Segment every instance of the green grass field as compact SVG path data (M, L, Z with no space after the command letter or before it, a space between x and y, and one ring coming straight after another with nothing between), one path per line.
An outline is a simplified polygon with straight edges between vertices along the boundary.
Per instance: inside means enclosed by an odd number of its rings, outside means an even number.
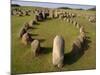
M90 41L92 41L88 44L89 46L86 50L84 54L81 56L75 61L69 60L66 58L64 67L60 69L57 68L52 65L52 52L53 40L56 35L62 35L65 41L65 55L71 52L71 47L73 42L77 37L79 34L79 29L78 29L72 24L66 22L66 21L58 19L49 19L42 22L37 22L39 23L38 25L34 25L34 29L30 29L29 31L32 35L33 33L33 39L37 39L40 40L41 46L41 47L45 48L43 49L43 53L40 56L36 57L34 57L32 56L31 47L30 45L26 46L21 43L21 39L18 38L18 34L20 29L25 22L29 22L34 17L34 13L32 16L21 16L23 17L15 16L11 16L12 20L11 29L12 36L11 47L11 58L12 56L11 65L11 69L12 73L26 73L43 72L60 71L69 71L76 70L91 69L95 69L96 67L96 24L94 23L89 22L88 19L85 18L85 16L79 16L76 18L75 19L79 24L83 25L85 29L88 33L86 34L90 37ZM97 12L93 11L75 10L70 10L70 12L74 12L81 15L90 14L94 14ZM69 64L67 63L68 61L69 63Z

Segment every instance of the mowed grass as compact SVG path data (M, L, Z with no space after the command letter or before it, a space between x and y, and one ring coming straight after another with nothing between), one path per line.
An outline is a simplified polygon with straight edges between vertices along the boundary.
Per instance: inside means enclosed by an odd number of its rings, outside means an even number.
M39 23L38 25L34 25L34 28L29 30L30 33L33 34L32 38L40 40L41 46L41 47L45 48L40 50L43 50L43 52L40 56L36 57L33 56L32 53L30 44L26 46L21 43L21 39L18 38L18 34L20 30L20 29L25 22L29 22L34 17L34 13L33 16L24 16L20 17L16 16L12 16L12 26L11 24L12 32L11 30L12 35L12 39L11 44L12 42L11 53L11 58L12 56L11 65L11 69L12 73L27 73L42 72L65 71L77 70L86 69L92 69L96 68L96 45L96 25L95 23L91 23L86 19L82 16L75 19L76 20L81 24L84 25L86 32L87 30L87 34L90 38L90 41L89 46L86 50L84 54L77 59L77 61L68 60L69 59L65 58L66 63L62 69L59 69L53 66L52 63L52 56L53 40L56 35L60 35L64 38L65 42L65 55L71 52L71 49L73 41L76 39L79 34L79 29L78 29L73 26L74 25L66 22L66 21L58 19L49 19L42 22L37 22ZM92 14L94 14L94 12L87 11L87 13L85 10L85 13ZM83 14L84 11L78 11ZM69 61L73 62L68 64ZM78 12L76 10L72 12Z

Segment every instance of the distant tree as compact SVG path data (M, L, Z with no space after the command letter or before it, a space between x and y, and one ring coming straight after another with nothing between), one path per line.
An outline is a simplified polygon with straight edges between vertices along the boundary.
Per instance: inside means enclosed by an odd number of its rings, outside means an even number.
M65 7L60 7L57 9L71 9L73 8Z
M81 8L77 8L79 9L75 9L78 10L85 10Z
M11 4L12 7L20 7L20 5L16 4Z

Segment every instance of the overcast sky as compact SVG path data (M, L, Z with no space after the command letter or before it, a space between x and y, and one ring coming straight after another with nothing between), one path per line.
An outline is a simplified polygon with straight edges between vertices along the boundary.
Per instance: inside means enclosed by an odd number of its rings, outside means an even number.
M71 4L65 3L53 3L43 2L29 1L16 0L12 0L12 4L18 4L24 6L32 6L45 7L51 8L64 7L77 8L88 9L94 7L94 5L82 5L76 4L78 5L74 4L69 3ZM90 1L94 1L96 0L92 0ZM85 0L83 0L83 1L84 1Z

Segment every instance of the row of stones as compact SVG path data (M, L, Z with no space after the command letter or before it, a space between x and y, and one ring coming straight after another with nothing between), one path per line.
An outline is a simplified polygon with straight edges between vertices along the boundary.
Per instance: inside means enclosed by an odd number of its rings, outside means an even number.
M33 52L33 55L38 56L39 55L41 51L41 47L40 42L39 40L33 40L30 34L27 32L29 29L34 27L34 25L36 25L38 21L45 19L40 15L40 16L38 14L38 17L36 15L36 21L32 20L29 22L25 23L21 29L20 34L20 38L22 39L22 43L25 45L28 45L26 44L31 43L31 48ZM65 45L64 41L63 37L62 37L59 35L57 35L54 39L53 45L52 60L53 65L54 65L60 68L61 67L63 66L64 56L64 43ZM75 51L72 53L76 54L74 53L81 51L85 41L86 37L84 29L84 27L79 25L76 21L71 20L70 18L66 17L65 21L66 21L73 24L74 26L80 29L80 34L77 39L73 42L72 49L72 51ZM39 18L39 16L41 18L40 20ZM64 16L63 19L65 18Z
M42 13L42 15L46 14L50 16L49 17L55 18L56 17L60 17L58 18L65 17L75 17L77 15L74 13L68 12L61 9L33 9L35 10L32 9L28 10L30 9L25 10L27 9L21 9L15 8L17 9L12 9L11 11L11 15L20 16L25 16L26 15L30 16L34 14L37 15L41 15Z
M41 14L39 15L44 14L42 15L46 14L50 17L55 18L59 17L60 18L66 18L64 19L69 18L70 18L73 17L71 18L76 17L76 14L74 13L67 12L63 10L59 9L60 10L56 9L51 10L47 9L44 9L46 10L42 9L40 10L36 9L32 10L33 9L28 10L30 9L26 9L22 10L17 8L16 9L12 9L11 12L12 15L21 16L26 16L24 15L31 16L33 14L37 15ZM91 16L87 15L85 15L89 17L87 17L90 22L95 23L96 22L96 18L93 14L92 16L90 15Z

